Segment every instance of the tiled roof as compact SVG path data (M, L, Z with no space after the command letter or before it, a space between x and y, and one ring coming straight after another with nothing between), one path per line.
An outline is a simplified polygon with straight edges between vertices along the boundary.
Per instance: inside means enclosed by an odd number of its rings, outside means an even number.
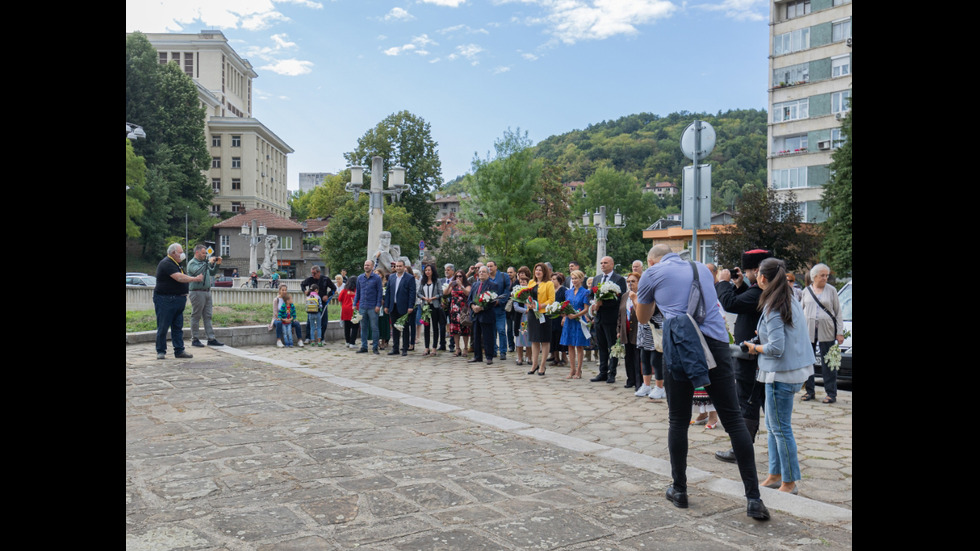
M289 219L277 215L267 210L258 208L246 211L238 214L213 226L216 228L241 228L242 225L250 224L253 219L257 221L259 225L265 225L268 229L287 230L296 230L303 231L303 226Z
M303 223L306 232L319 232L324 230L329 223L329 220L312 219L308 219Z

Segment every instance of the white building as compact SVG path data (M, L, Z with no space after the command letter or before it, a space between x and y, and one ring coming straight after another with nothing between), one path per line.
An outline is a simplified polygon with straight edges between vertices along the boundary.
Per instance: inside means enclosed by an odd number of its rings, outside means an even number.
M304 192L310 191L315 187L323 184L325 178L334 175L333 173L324 172L312 173L301 173L299 175L299 191Z
M287 155L294 151L277 135L252 116L252 79L258 77L248 60L242 58L231 48L220 30L205 30L195 34L146 33L146 37L157 51L160 64L176 62L197 84L199 98L206 111L205 137L212 157L211 168L206 172L215 194L210 213L216 217L221 211L238 212L260 208L283 217L289 217L287 181Z
M769 83L769 113L767 165L770 187L780 192L792 191L803 208L803 219L809 222L826 221L826 213L818 206L824 187L830 179L831 152L841 144L840 119L846 114L851 91L851 18L852 6L850 0L771 0Z

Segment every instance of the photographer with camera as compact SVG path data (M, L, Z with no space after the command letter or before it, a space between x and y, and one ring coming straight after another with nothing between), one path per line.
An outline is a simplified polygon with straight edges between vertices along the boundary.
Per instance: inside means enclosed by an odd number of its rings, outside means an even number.
M188 275L195 276L203 274L203 281L189 283L189 296L192 307L191 322L192 345L199 348L204 346L198 338L198 325L202 318L208 346L224 346L215 337L211 321L213 308L211 290L215 276L223 259L219 256L208 256L207 247L200 243L195 245L193 258L188 262L187 270Z
M755 249L742 253L741 258L741 268L723 269L718 272L718 281L715 285L719 303L726 312L737 314L733 335L735 342L740 343L757 338L756 329L761 313L758 309L759 301L762 291L756 284L759 265L765 259L773 256L769 250ZM759 428L760 412L764 405L764 385L756 384L756 373L758 366L758 356L750 354L747 349L733 355L736 361L735 375L737 395L743 418L754 442ZM734 449L714 453L718 460L735 463Z

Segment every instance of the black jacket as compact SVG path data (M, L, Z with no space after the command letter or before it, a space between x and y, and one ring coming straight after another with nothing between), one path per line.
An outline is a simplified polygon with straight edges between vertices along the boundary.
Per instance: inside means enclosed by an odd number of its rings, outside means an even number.
M304 295L308 294L308 288L315 284L318 288L318 292L324 305L324 310L326 310L326 305L330 296L331 296L337 292L336 286L330 279L321 273L319 280L316 279L312 276L308 277L301 282L301 289Z

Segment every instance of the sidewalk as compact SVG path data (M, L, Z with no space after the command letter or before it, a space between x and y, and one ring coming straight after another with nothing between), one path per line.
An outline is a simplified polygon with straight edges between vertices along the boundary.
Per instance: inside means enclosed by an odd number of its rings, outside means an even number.
M674 508L662 495L670 480L666 449L666 403L635 397L620 384L588 383L593 371L585 367L582 380L566 380L567 368L549 368L546 377L529 376L510 359L493 365L468 364L445 353L435 358L357 354L334 342L323 348L189 348L194 360L156 359L152 343L127 345L127 549L136 549L448 549L599 549L851 547L851 392L841 391L835 405L799 401L793 413L803 473L799 497L761 489L773 519L763 524L748 518L736 466L713 459L713 452L729 447L725 430L692 426L688 475L691 508ZM759 473L766 473L766 434L755 441Z

